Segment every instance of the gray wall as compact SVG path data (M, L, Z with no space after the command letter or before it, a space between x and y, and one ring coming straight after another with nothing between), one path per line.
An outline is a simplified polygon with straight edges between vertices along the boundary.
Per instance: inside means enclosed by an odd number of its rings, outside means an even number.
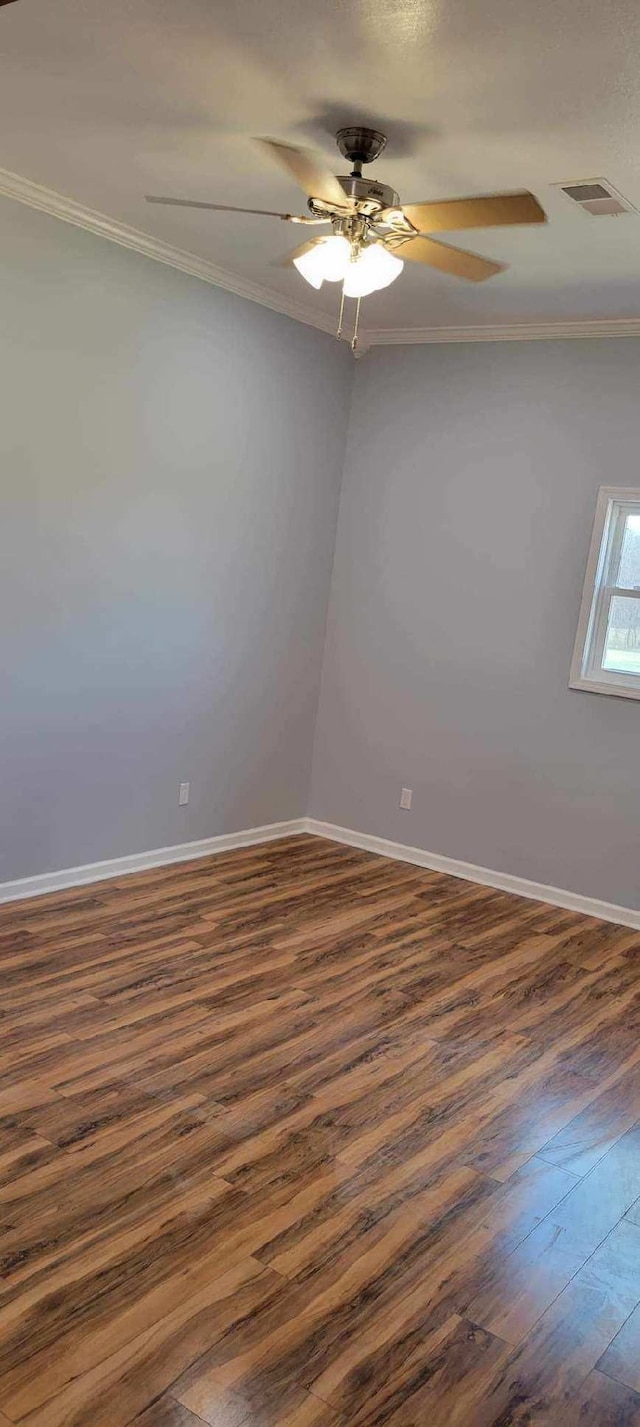
M0 200L1 561L0 881L298 816L305 812L353 365L349 353L328 337L7 200ZM356 365L313 768L311 811L317 817L486 866L632 906L640 906L640 706L632 701L568 691L567 680L596 493L601 482L640 484L640 343L627 341L379 348ZM397 808L401 783L414 788L413 812ZM177 807L178 782L193 784L189 808Z
M305 810L352 366L350 354L329 337L5 199L0 201L0 418L1 802L0 881L301 815ZM177 808L178 781L191 780L190 807Z
M640 906L640 705L634 701L568 690L567 684L597 490L601 483L640 485L640 342L629 340L380 348L358 364L346 457L313 771L311 811L322 819L556 886L635 907ZM399 811L400 785L413 787L413 812Z

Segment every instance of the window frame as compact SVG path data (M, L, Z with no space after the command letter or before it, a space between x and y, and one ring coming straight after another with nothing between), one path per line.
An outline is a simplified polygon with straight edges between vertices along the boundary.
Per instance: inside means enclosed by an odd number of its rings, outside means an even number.
M613 584L609 579L620 552L626 518L630 508L640 516L640 488L604 486L599 490L585 576L577 631L568 686L573 689L640 700L640 674L631 674L602 668L611 602L616 597L640 599L640 589L630 589Z

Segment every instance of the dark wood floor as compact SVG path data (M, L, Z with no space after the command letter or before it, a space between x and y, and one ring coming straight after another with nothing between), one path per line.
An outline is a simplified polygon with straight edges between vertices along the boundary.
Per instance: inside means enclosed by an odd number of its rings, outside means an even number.
M305 836L0 909L0 1422L42 1427L393 1427L640 1424L640 934Z

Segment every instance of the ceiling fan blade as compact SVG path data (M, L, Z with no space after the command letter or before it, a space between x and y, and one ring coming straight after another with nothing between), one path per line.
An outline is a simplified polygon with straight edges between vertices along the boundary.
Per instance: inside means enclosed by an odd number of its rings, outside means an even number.
M151 204L155 204L200 209L271 216L285 220L292 220L293 215L269 210L258 210L250 208L243 208L212 203L204 201L195 201L168 196L146 195L146 201Z
M483 258L473 253L450 246L432 238L416 235L416 237L385 244L398 256L436 268L443 272L477 282L482 281L505 269L506 265Z
M349 212L353 206L335 176L319 162L313 152L263 137L259 141L272 156L295 180L309 197L319 199L331 205Z
M520 192L404 205L401 210L419 232L455 232L470 228L539 223L546 222L546 214L533 194L524 191Z
M284 267L288 267L292 265L295 260L303 256L319 244L324 242L325 238L319 235L318 237L310 239L302 244L292 251L274 261L270 266Z
M0 0L0 6L14 2L14 0Z

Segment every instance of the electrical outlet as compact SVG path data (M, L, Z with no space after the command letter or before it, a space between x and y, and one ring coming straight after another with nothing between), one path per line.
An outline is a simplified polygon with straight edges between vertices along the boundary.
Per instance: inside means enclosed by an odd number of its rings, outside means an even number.
M412 805L412 789L403 787L401 790L400 804L400 808L404 810L410 810Z
M181 782L179 786L179 805L182 806L187 805L189 801L190 791L190 782Z

